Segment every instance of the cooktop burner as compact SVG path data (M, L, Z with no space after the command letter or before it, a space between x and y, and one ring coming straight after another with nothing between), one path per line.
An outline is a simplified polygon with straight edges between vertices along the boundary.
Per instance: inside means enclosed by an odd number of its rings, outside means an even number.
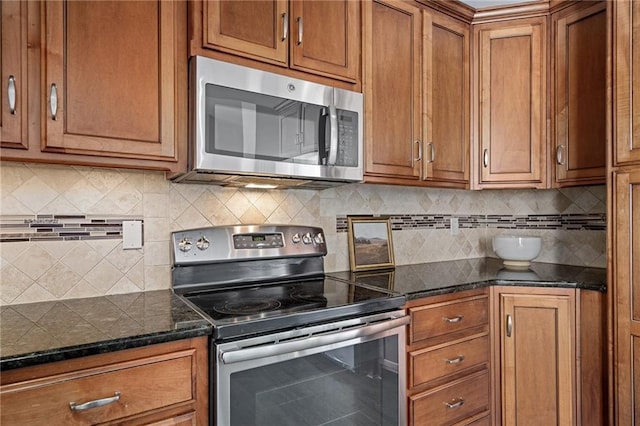
M247 299L249 300L231 301L227 301L222 305L214 306L213 310L221 314L236 315L247 315L270 311L277 309L281 306L281 302L273 299L269 300Z

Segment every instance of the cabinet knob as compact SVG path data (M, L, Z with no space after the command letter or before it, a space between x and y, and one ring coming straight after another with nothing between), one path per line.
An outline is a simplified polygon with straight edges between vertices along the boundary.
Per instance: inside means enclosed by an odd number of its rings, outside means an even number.
M417 140L413 143L417 144L418 148L418 154L417 158L413 159L416 161L421 161L422 159L422 142L419 140Z
M461 397L459 397L456 399L451 400L451 402L447 402L443 403L447 406L448 409L455 409L460 408L464 403L464 399Z
M303 40L303 21L302 17L297 17L296 22L297 22L298 30L298 38L297 43L298 45L302 44Z
M95 400L91 401L81 404L77 404L74 402L70 402L69 405L71 411L84 411L89 409L101 407L115 402L119 401L120 397L120 392L116 391L113 397L109 397Z
M7 95L10 113L10 114L15 115L16 113L16 94L15 77L11 74L8 79L7 91Z
M282 16L282 22L283 28L281 41L283 41L283 42L287 39L288 35L288 25L289 27L288 18L288 14L286 13L282 13L281 18Z
M444 317L441 319L445 322L450 323L457 323L462 321L464 317L462 316L464 315L459 315L451 318L445 317Z
M51 84L50 93L50 110L52 118L55 121L57 118L58 101L57 96L57 86L55 83Z
M556 156L557 164L559 165L563 165L565 161L564 158L564 145L559 145L557 148L556 152Z

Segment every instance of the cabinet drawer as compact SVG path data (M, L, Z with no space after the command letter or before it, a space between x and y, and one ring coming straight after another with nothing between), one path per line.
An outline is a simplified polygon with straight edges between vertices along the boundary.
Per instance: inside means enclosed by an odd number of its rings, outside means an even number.
M487 369L464 378L414 396L410 398L410 413L412 425L425 425L430 424L442 426L452 425L474 415L478 414L489 409L489 375Z
M192 378L195 350L186 350L94 368L56 375L1 387L2 410L0 422L3 426L33 424L73 424L80 425L100 423L122 418L194 399ZM71 401L78 405L101 399L113 397L119 391L119 399L103 406L79 411L72 411L70 407Z
M433 380L439 378L448 376L488 362L489 360L489 338L485 335L442 347L428 348L411 352L409 358L409 365L411 374L410 379L410 387L415 387Z
M411 344L415 343L419 341L445 334L461 331L474 327L483 325L488 323L488 300L487 296L479 297L446 303L430 305L410 309L411 321L411 331L410 336Z

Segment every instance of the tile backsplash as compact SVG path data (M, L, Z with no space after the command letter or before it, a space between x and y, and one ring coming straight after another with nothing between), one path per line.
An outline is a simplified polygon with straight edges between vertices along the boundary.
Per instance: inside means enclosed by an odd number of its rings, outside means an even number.
M396 265L494 255L491 249L491 238L499 232L543 236L543 250L538 261L602 267L606 266L605 233L606 191L604 185L554 190L497 190L469 191L358 184L351 184L321 191L305 190L248 190L205 185L181 185L168 182L161 172L118 170L1 162L0 171L0 304L13 304L170 288L170 264L169 237L171 231L205 226L241 223L288 223L313 224L324 228L329 249L324 265L328 271L346 270L349 266L346 221L348 215L391 215ZM123 220L141 220L144 224L144 247L137 250L122 250L121 225ZM459 218L460 228L458 235L451 235L448 222L452 216ZM71 231L65 234L65 223Z

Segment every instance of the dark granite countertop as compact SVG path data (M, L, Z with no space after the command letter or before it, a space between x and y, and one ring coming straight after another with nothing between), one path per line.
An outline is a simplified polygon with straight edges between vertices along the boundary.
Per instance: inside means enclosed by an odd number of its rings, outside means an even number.
M461 260L398 266L394 270L384 271L356 272L337 272L327 274L335 277L350 280L391 290L404 295L410 300L484 287L494 285L507 285L570 288L576 288L603 292L606 291L606 269L533 262L528 270L520 271L506 269L501 260L492 258L478 258Z
M169 290L155 291L79 299L4 306L0 306L0 371L143 346L211 334L211 325Z

